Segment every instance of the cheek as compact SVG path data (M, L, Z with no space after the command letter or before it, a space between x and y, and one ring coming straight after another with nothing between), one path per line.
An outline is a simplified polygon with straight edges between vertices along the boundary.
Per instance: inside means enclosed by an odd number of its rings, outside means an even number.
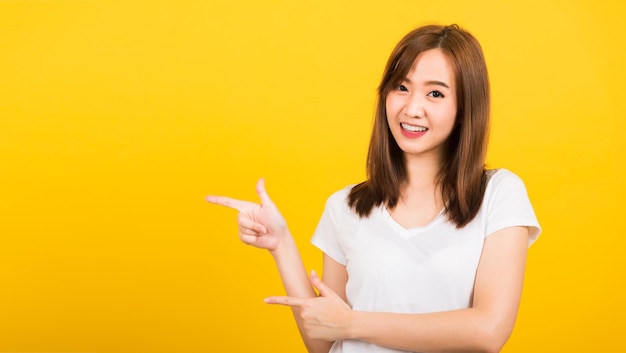
M452 125L452 126L456 124L457 111L456 104L452 104L447 107L446 108L444 112L442 112L446 118L446 120L448 120L450 125Z
M398 109L398 101L390 96L388 96L385 103L386 113L388 119L393 118L397 115Z

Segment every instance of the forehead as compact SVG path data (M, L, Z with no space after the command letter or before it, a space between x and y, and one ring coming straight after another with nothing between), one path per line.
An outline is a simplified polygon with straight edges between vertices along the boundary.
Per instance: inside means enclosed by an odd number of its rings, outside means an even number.
M455 78L453 67L449 58L441 49L437 48L424 51L416 57L407 75L408 78L412 81L440 81L445 83L450 87L455 84L454 76Z

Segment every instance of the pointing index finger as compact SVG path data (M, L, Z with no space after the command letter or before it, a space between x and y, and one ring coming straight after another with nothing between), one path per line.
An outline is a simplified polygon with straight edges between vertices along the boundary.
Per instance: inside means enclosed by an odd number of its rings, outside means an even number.
M294 307L298 307L303 305L305 299L285 296L272 296L274 297L269 297L264 299L264 302L268 304L274 304L287 306Z
M211 195L206 197L206 200L211 203L216 204L234 209L238 210L239 212L243 211L247 202L222 196L217 196Z

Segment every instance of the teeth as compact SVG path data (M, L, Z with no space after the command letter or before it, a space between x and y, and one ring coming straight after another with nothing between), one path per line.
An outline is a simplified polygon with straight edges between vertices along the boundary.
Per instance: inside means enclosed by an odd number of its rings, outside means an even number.
M408 131L415 132L422 132L427 130L427 128L425 127L409 125L404 123L401 123L402 128Z

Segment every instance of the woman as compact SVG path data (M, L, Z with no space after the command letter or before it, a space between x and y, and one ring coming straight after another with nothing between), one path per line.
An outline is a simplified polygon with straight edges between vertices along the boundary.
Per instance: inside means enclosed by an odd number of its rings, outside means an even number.
M378 92L378 103L368 156L366 182L343 189L330 196L311 242L324 252L323 281L313 272L308 276L284 219L265 191L262 179L257 186L261 205L212 195L208 198L210 202L238 209L239 237L245 243L269 250L277 266L288 296L266 298L267 303L291 306L308 352L435 352L462 351L498 352L506 342L513 328L521 296L527 248L539 235L540 229L522 181L508 170L485 170L485 162L489 116L489 86L486 66L480 45L472 35L457 26L428 25L410 32L397 44L387 64Z

